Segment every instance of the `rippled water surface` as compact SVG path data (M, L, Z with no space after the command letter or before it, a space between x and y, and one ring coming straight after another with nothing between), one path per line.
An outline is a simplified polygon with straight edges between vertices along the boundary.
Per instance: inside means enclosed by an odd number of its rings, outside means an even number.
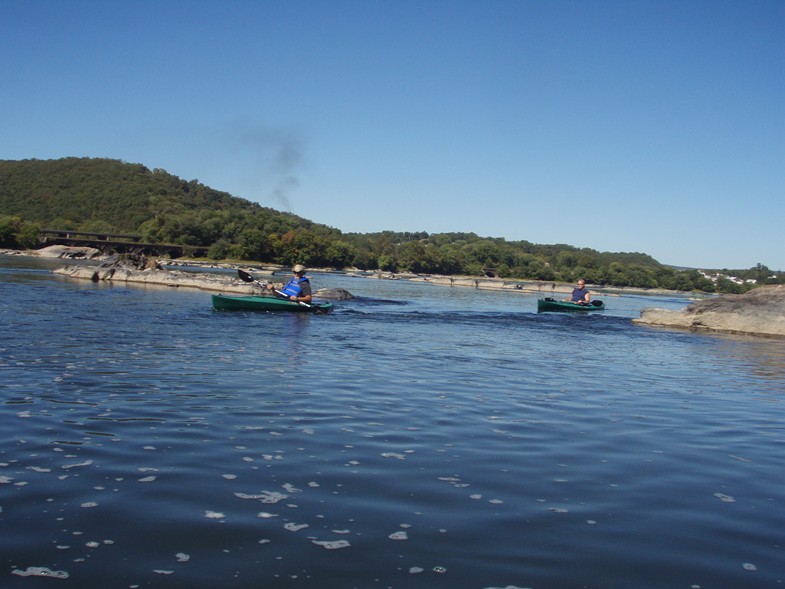
M209 294L200 291L101 285L54 276L41 261L0 259L0 436L0 587L468 588L717 588L782 587L785 580L785 344L782 340L711 335L646 328L629 323L643 306L679 308L688 302L677 298L606 297L607 310L586 315L536 314L536 296L316 274L314 285L344 287L360 297L323 316L212 311Z

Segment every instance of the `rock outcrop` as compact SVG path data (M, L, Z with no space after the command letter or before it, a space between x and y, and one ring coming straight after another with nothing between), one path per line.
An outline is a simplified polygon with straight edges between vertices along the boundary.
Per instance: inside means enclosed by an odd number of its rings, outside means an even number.
M256 283L250 283L240 280L237 274L205 272L192 272L167 269L154 259L136 255L123 255L114 257L97 266L67 266L53 270L54 273L74 278L85 279L95 282L107 281L145 284L151 286L184 287L220 292L249 295L262 293L262 287ZM337 288L335 289L322 289L315 292L314 297L341 300L350 300L355 297L345 289Z
M103 255L99 249L88 247L77 247L57 245L53 245L33 251L36 255L42 257L70 259L99 259Z
M70 266L54 269L54 273L74 278L87 279L95 282L104 281L134 283L153 286L186 287L219 292L228 292L238 294L255 294L259 292L259 288L228 275L189 272L174 270L150 269L141 270L120 265L109 267Z
M334 300L350 300L356 298L348 291L341 288L324 288L316 290L313 294L314 297L318 298Z
M785 336L785 285L761 286L743 295L729 295L695 302L681 311L673 311L654 308L642 309L640 318L632 321L639 324L722 332L777 336Z

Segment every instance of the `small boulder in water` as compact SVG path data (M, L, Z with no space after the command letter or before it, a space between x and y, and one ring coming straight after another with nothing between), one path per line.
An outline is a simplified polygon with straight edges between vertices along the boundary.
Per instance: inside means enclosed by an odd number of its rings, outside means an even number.
M324 289L319 289L313 293L313 297L336 300L350 300L356 298L348 291L341 288L322 288Z

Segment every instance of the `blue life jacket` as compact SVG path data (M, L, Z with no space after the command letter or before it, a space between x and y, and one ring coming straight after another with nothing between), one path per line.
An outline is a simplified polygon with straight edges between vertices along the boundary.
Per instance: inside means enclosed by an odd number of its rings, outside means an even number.
M294 296L298 297L301 296L302 290L300 283L310 283L307 277L304 276L300 278L293 277L282 289L281 292L287 296Z

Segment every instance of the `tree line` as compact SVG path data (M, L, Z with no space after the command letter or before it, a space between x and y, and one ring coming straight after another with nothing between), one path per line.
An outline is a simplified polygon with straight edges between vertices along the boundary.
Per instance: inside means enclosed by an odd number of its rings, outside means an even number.
M115 160L91 158L67 158L56 160L0 161L0 248L36 248L40 228L93 232L139 234L145 242L207 247L209 258L293 265L298 262L310 267L349 268L409 273L477 276L490 275L511 279L573 282L582 276L589 284L711 292L744 292L753 286L752 282L735 283L729 276L762 283L785 283L783 272L773 272L761 264L746 270L723 270L716 283L697 270L681 270L663 265L645 253L604 252L562 244L545 245L466 233L391 232L349 233L212 189L195 180L186 181L161 170Z

